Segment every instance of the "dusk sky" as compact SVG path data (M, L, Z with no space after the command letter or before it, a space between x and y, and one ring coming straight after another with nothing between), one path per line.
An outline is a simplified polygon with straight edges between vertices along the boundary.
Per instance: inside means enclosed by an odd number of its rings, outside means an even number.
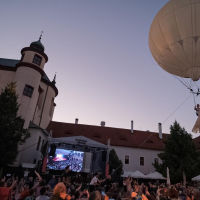
M29 46L31 42L38 40L41 31L44 31L42 42L45 47L45 52L48 56L49 60L44 69L51 81L56 71L57 73L57 86L59 93L55 101L57 105L54 114L53 120L62 122L73 123L77 117L80 124L99 125L101 121L105 121L108 127L126 128L130 129L132 119L134 122L134 129L156 131L159 122L163 122L190 94L188 90L177 80L158 66L151 55L148 44L148 37L150 26L156 14L169 0L78 0L63 0L55 1L51 0L35 1L20 0L18 1L2 1L0 8L0 21L1 39L0 58L20 59L21 55L20 52L23 47ZM169 127L176 119L190 134L197 117L194 111L194 101L192 95L163 125L163 132L169 133ZM200 103L199 98L196 101ZM200 134L194 134L195 137Z

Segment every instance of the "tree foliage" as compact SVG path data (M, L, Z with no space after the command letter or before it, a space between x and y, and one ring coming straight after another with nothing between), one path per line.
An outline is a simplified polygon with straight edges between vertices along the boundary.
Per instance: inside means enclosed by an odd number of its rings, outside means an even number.
M176 120L173 125L170 126L170 133L171 133L167 140L165 142L165 147L164 152L158 155L162 162L161 164L153 164L157 171L161 173L166 177L166 170L168 166L170 173L170 178L172 182L178 182L183 181L183 172L185 173L187 180L189 180L200 173L200 153L197 151L195 146L193 142L191 134L188 134L186 130L180 126L180 125Z
M16 116L20 106L17 101L18 97L16 93L16 83L12 82L5 87L5 89L2 89L0 96L0 167L4 166L7 164L12 164L15 160L18 154L18 145L24 143L27 138L31 136L30 135L27 130L23 129L24 121L20 116Z
M120 161L117 155L115 150L113 148L111 151L110 149L109 158L109 174L110 174L114 171L112 170L117 170L114 172L118 175L122 175L124 173L123 170L123 164L121 160Z

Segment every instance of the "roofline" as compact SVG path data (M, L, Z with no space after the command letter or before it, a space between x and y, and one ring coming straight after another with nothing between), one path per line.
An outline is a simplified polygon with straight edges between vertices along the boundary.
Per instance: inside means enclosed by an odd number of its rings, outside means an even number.
M53 122L65 124L79 125L83 126L98 127L107 128L112 129L125 130L130 131L131 129L122 128L114 127L102 126L104 127L96 125L81 124L70 123L62 122L55 121L50 121L49 125L51 122ZM134 131L141 132L147 132L147 131L135 130L134 128ZM159 134L158 132L154 132L148 131L150 133L154 133ZM171 135L168 133L161 133L165 135Z
M16 64L16 67L1 65L0 63L0 70L9 71L16 71L18 67L29 67L37 70L38 71L38 68L36 67L32 64L30 63L20 62ZM41 82L45 83L45 84L50 86L55 92L56 95L55 96L59 95L58 94L58 90L56 86L51 82L44 79L43 76L45 74L43 74L41 78ZM42 72L40 70L39 73L43 73L41 72L45 73L44 72L42 69Z
M26 51L32 51L41 55L45 58L45 63L49 62L48 61L48 56L43 52L39 50L32 47L25 47L21 50L21 54L22 54Z

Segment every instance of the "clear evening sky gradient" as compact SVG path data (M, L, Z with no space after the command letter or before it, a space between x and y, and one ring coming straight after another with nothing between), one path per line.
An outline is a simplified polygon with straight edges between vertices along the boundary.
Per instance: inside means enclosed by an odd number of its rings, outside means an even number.
M38 0L32 1L20 0L18 1L1 1L0 6L0 42L1 46L0 51L0 57L5 58L20 59L21 55L20 52L23 47L29 46L31 42L38 40L41 31L44 31L42 42L45 47L45 52L48 56L49 60L45 67L45 71L51 80L57 71L57 85L59 94L55 101L57 105L55 111L53 120L63 122L74 123L75 118L79 118L79 124L100 125L100 121L105 121L107 126L121 128L131 128L131 120L134 120L134 129L156 131L159 122L163 122L190 94L188 90L184 88L181 83L159 67L153 59L150 52L148 44L148 36L151 23L157 13L169 0L70 0ZM194 102L192 96L163 124L163 132L169 133L169 126L176 120L191 133L192 128L197 118L194 111ZM200 134L194 134L195 137ZM200 102L199 98L196 102Z

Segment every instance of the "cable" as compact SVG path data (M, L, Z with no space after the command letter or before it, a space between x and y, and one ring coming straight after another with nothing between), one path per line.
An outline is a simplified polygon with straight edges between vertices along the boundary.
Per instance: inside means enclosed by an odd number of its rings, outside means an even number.
M28 147L23 149L18 152L19 153L29 148L30 148L35 145L39 143L38 142ZM48 139L44 140L45 141Z
M184 100L172 113L161 123L163 124L177 111L188 99L193 95L191 94L190 96L185 99L187 100ZM153 135L156 130L157 132L158 127L149 137L146 137L148 138L144 141L142 143L138 148L140 148L149 138Z

